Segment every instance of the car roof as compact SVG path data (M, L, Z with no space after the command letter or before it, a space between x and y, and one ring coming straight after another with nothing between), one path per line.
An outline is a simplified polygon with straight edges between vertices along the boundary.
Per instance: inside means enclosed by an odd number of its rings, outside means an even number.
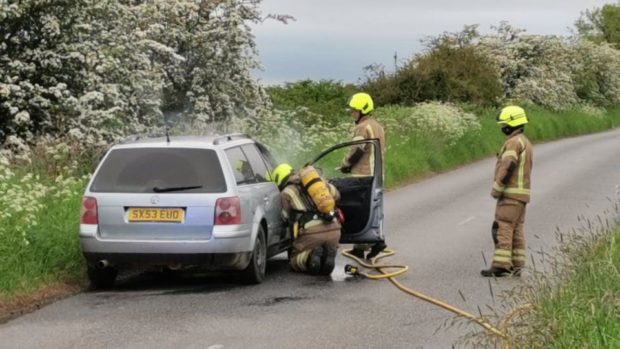
M220 147L227 148L232 146L253 143L255 142L249 136L241 134L228 134L224 135L198 136L170 136L168 141L166 137L149 137L143 138L140 136L131 136L112 147L113 149L132 148L180 147L195 148L211 148Z

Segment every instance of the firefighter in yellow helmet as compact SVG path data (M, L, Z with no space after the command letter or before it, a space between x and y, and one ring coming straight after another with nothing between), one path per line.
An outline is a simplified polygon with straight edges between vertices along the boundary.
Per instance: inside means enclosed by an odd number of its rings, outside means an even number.
M525 111L519 106L507 106L500 111L497 117L497 121L502 131L507 137L497 157L494 180L491 194L497 201L492 233L495 249L491 268L482 270L481 274L486 277L500 277L512 274L519 275L525 263L525 247L524 222L526 207L530 200L531 177L533 154L532 145L524 133L524 128L528 121Z
M293 270L314 275L330 275L335 266L335 260L341 233L341 225L335 217L323 218L316 211L308 195L303 189L300 178L289 164L280 164L275 168L270 177L281 191L282 217L287 223L292 232L293 240L293 247L290 257L290 264ZM339 199L339 193L333 185L328 184L328 188L331 195L335 199Z
M378 139L380 144L381 155L384 160L385 148L385 136L383 128L372 115L374 108L374 103L372 97L366 93L360 92L355 94L349 99L348 108L355 124L353 140ZM353 146L341 164L340 168L343 173L349 173L354 176L372 176L374 173L374 150L372 146L361 144L363 145ZM366 250L371 249L366 258L370 259L378 254L387 247L384 241L371 246L367 245L354 245L352 254L360 258L364 258L364 254Z

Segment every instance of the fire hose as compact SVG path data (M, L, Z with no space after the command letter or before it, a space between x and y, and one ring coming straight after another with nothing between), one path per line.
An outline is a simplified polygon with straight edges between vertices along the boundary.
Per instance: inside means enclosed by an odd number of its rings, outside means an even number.
M386 279L392 283L397 288L405 293L442 308L471 321L481 326L491 333L499 337L505 348L509 348L509 336L503 331L492 325L481 317L477 317L465 311L423 294L405 286L395 279L409 270L408 265L390 264L377 264L378 260L394 255L395 250L385 249L378 255L368 261L357 257L351 254L352 250L343 250L342 255L355 261L360 266L370 271L365 273L357 266L349 264L345 265L345 273L359 277L367 278L373 280L381 280Z

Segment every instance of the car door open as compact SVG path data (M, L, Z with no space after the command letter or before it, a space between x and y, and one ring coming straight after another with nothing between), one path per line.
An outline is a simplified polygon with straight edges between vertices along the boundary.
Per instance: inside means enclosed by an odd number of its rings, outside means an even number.
M345 219L342 229L340 243L373 243L384 241L382 229L383 215L383 163L378 139L371 139L341 143L326 150L316 157L310 164L320 171L323 177L336 186L340 193L340 199L337 203L337 207L343 212ZM370 148L370 175L343 174L339 168L343 159L349 152L352 146L364 145L367 152Z

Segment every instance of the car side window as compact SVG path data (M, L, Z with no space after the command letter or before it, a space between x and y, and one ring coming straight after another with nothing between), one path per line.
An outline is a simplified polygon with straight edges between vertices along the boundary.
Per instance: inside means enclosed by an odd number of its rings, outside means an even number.
M268 181L269 171L258 150L254 144L250 144L242 146L243 151L248 159L253 172L254 177L256 178L257 182L264 182Z
M225 150L226 155L232 168L235 178L237 184L243 184L254 183L256 180L254 176L254 173L247 158L243 152L240 147L236 147Z

